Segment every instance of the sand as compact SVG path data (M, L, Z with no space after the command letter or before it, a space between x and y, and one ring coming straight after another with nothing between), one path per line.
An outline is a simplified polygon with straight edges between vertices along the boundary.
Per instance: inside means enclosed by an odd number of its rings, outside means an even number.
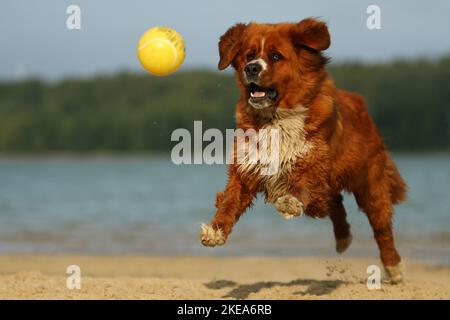
M0 299L450 299L450 266L439 266L406 260L406 278L404 284L392 285L382 282L380 290L369 290L366 285L366 270L368 265L380 265L377 259L335 258L295 258L257 257L253 258L205 257L145 257L123 256L0 256ZM66 270L68 265L78 265L81 270L81 289L68 290L66 285L67 277Z

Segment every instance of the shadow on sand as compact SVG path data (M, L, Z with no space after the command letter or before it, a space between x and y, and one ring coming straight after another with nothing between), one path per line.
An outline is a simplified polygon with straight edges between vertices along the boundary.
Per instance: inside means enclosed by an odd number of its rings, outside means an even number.
M204 284L209 289L214 289L233 288L222 298L246 299L252 293L256 293L264 289L269 289L278 286L286 287L295 286L306 286L307 288L303 291L295 292L294 295L302 295L300 296L312 295L319 296L329 294L341 285L347 283L346 281L338 280L322 280L302 279L298 279L287 282L277 282L273 281L269 282L258 282L250 284L239 284L233 281L227 280L217 280Z

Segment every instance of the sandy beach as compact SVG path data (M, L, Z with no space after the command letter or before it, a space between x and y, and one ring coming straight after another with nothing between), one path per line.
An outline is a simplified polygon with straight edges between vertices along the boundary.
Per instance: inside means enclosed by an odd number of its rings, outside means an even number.
M450 299L450 266L439 266L406 260L406 281L398 286L382 283L381 290L368 290L366 283L366 270L368 265L379 265L377 259L335 258L262 258L158 257L112 256L37 256L14 255L0 257L0 299ZM66 285L67 277L66 270L68 265L78 265L81 270L81 289L69 290Z

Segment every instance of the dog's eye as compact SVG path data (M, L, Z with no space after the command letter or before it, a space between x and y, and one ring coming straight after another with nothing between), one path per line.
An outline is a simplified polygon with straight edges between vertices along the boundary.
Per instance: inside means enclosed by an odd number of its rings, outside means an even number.
M249 61L254 60L255 56L255 55L254 51L252 51L246 54L248 55L246 57L248 62Z
M270 59L273 61L278 61L282 59L282 58L281 54L280 54L276 52L272 52L270 55Z

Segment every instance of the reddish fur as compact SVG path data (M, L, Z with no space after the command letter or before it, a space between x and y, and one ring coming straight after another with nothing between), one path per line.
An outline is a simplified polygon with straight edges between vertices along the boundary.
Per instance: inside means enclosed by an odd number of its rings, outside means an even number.
M380 250L381 260L385 266L396 265L401 259L394 246L392 231L392 222L393 205L405 199L406 186L388 152L375 124L367 111L364 99L359 95L337 89L325 68L326 60L319 51L327 49L330 43L327 27L324 23L313 19L306 19L297 24L286 23L273 25L259 24L239 24L231 28L222 36L219 44L220 56L219 68L223 69L232 64L236 71L241 97L236 108L237 127L244 129L259 129L277 108L293 108L300 104L307 108L307 117L305 121L306 139L315 146L305 157L298 159L289 178L290 192L304 204L307 215L315 217L331 216L336 239L345 239L351 234L342 202L341 191L353 192L359 207L367 214ZM215 229L221 228L227 238L233 226L261 189L257 178L238 173L236 164L229 165L229 177L225 191L218 193L216 202L217 212L211 224ZM265 84L277 86L280 98L275 106L258 111L247 104L248 93L242 78L242 71L246 63L246 52L254 49L263 59L268 60L268 52L275 48L285 58L267 71L262 79ZM262 36L265 40L264 52L259 49Z

